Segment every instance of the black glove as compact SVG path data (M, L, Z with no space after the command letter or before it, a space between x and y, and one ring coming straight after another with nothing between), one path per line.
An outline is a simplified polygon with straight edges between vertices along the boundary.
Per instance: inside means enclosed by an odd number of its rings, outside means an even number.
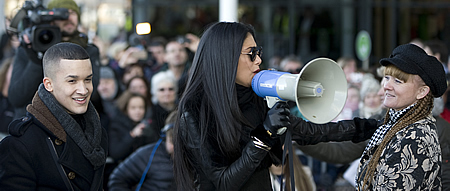
M267 132L271 138L275 138L283 134L290 125L290 120L289 118L290 112L288 104L285 102L277 102L268 112L264 122L263 124L264 128Z

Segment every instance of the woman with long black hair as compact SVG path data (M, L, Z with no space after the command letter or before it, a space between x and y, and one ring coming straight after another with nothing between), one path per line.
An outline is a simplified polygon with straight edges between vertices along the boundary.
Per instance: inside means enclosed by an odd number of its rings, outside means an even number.
M205 31L200 41L190 72L185 92L181 98L179 105L177 122L174 133L174 172L179 189L188 190L271 190L269 167L274 163L279 165L282 154L281 142L277 132L278 128L289 126L289 110L286 104L276 104L270 111L262 97L258 97L251 89L251 82L254 75L260 71L262 48L258 46L255 40L254 30L251 26L239 23L220 22L212 25ZM271 137L267 132L272 133Z

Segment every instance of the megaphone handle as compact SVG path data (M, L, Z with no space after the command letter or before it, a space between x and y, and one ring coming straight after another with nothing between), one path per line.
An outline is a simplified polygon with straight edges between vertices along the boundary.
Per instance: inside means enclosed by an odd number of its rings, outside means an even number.
M283 101L276 97L266 96L265 98L267 102L268 107L271 108L279 101Z
M276 97L266 96L266 100L269 108L272 108L276 103L280 101L285 101L283 100L282 100ZM287 127L283 127L279 129L278 128L277 133L279 135L281 135L285 133L287 129ZM268 130L268 134L271 136L270 130L269 132ZM286 100L285 102L287 102Z

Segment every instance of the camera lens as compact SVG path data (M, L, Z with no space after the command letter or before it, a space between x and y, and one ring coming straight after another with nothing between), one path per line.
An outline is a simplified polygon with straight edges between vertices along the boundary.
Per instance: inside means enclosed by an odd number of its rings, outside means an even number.
M53 45L61 41L61 33L58 27L57 26L45 25L38 25L33 27L33 31L32 34L33 38L32 43L33 49L38 52L43 52Z
M54 33L53 35L52 31L46 30L42 30L38 35L38 40L43 44L47 44L52 42L54 38Z

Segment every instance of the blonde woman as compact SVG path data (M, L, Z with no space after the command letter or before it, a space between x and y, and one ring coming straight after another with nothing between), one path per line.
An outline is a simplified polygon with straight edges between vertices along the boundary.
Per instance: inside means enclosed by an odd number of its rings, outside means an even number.
M433 97L441 97L447 88L445 73L441 63L435 57L427 55L424 50L414 44L404 44L394 49L391 56L380 60L380 64L385 66L383 88L385 96L383 104L388 110L383 123L378 123L378 127L374 133L372 128L377 122L372 119L363 119L359 118L320 125L304 122L300 125L293 123L293 137L298 143L313 144L318 142L351 140L355 142L362 141L371 137L369 142L364 151L359 164L356 179L357 190L389 190L393 189L406 190L440 190L442 186L441 181L441 151L437 134L435 118L431 114L433 107ZM328 136L334 136L331 140Z

